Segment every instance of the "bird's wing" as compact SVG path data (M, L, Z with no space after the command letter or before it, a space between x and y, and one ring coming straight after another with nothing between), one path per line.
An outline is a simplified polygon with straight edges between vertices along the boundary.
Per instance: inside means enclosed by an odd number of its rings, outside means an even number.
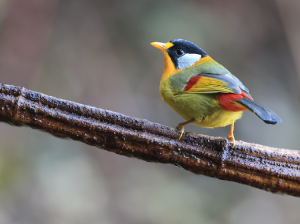
M243 93L250 97L251 97L249 93L248 94L248 90L244 85L240 85L241 81L237 82L237 80L228 75L212 74L202 74L200 75L194 76L189 79L185 86L185 92L183 93L228 93L241 94Z
M239 87L243 92L244 93L251 98L251 96L248 89L247 88L238 78L234 77L234 79L238 84Z

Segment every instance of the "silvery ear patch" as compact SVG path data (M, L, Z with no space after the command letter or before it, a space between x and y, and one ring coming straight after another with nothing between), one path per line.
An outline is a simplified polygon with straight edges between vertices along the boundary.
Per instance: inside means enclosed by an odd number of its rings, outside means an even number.
M200 60L201 56L202 55L196 54L189 54L187 53L182 56L178 58L177 63L178 61L178 69L182 70L187 68L193 65L198 61Z

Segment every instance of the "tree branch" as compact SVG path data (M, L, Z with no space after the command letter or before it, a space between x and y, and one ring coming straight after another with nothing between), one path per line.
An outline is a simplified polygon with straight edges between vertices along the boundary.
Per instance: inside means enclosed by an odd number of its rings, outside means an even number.
M58 137L76 140L119 154L144 160L150 162L169 163L181 167L194 173L245 184L272 192L276 192L300 196L300 173L299 169L300 159L300 152L295 150L278 149L260 145L237 141L235 148L223 138L207 136L185 132L182 139L178 140L180 133L171 128L140 119L134 118L117 113L88 106L52 97L20 87L0 84L0 121L19 126L25 125L30 127L48 132Z

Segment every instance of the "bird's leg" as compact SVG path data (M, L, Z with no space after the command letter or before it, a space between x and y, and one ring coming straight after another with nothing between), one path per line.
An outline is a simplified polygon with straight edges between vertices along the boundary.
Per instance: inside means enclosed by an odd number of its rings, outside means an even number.
M185 126L195 121L194 117L193 119L190 120L185 122L179 123L176 128L177 129L181 131L181 133L179 139L180 140L184 132L184 126Z
M228 135L227 139L233 143L233 148L235 145L235 139L233 134L234 126L234 121L232 121L230 131Z

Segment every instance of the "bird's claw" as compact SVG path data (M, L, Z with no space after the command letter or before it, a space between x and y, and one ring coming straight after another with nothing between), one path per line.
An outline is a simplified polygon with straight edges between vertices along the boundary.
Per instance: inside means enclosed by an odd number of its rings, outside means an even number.
M233 135L228 135L227 139L233 144L233 147L235 147L235 139Z
M182 126L178 126L175 128L181 132L180 136L178 140L180 140L182 138L184 131L184 127Z

